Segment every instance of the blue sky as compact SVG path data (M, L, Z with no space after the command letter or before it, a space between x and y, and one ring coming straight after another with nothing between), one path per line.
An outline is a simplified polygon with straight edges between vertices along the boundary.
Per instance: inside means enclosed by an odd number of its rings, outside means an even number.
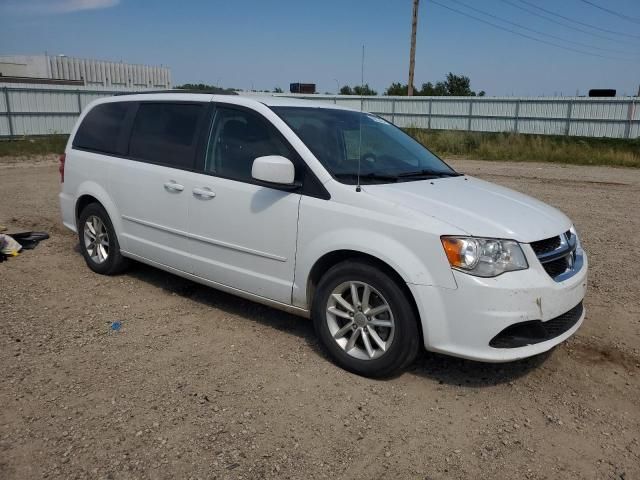
M279 0L192 1L144 0L0 0L0 54L32 54L45 53L171 66L174 85L186 82L217 84L227 87L269 89L279 86L286 90L290 81L315 82L320 92L336 90L336 78L340 84L359 84L361 45L366 44L365 81L381 93L393 81L407 82L412 0ZM616 88L619 94L635 94L640 84L640 0L591 0L592 2L638 20L627 20L588 5L584 0L525 0L532 4L618 34L612 34L573 24L579 28L619 40L615 41L582 33L544 20L509 4L534 9L518 0L436 0L442 4L493 23L572 48L618 58L603 58L561 49L509 33L451 11L428 0L421 0L416 59L416 85L442 79L449 71L470 76L474 90L485 90L488 95L544 95L585 93L590 88ZM536 30L577 43L573 44L527 31L469 10L469 6ZM576 42L601 49L593 50Z

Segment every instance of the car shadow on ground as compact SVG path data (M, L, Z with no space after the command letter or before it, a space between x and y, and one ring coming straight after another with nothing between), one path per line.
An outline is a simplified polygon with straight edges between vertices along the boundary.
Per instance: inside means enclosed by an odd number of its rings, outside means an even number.
M217 290L140 263L134 262L126 274L141 281L151 284L165 291L200 303L269 327L302 338L313 351L327 361L331 361L317 339L311 321L282 311ZM396 377L412 374L443 384L479 388L493 386L514 381L541 366L550 357L550 352L527 359L503 364L492 364L472 361L429 352L421 350L416 361L403 372L399 373Z

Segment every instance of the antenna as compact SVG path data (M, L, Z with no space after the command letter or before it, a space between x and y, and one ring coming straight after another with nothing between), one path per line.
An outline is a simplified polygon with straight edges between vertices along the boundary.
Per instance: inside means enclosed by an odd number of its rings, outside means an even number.
M358 160L357 180L356 193L361 191L360 179L361 161L362 128L362 119L364 96L364 71L365 51L365 47L366 46L362 45L361 75L361 84L360 105L359 128Z

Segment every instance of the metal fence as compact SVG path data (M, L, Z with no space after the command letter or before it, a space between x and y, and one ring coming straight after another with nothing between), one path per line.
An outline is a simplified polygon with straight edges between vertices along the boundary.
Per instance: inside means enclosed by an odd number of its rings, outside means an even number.
M410 127L430 129L490 132L510 132L531 134L621 138L638 138L640 134L640 98L632 97L598 98L569 97L363 97L362 109L379 115L400 127L406 128ZM285 95L287 96L331 103L357 109L361 108L361 98L356 96L304 95Z
M512 132L532 134L622 138L640 138L640 99L631 97L603 98L553 97L363 97L362 109L379 115L401 127L490 132ZM26 86L0 86L0 137L54 134L66 134L70 132L78 115L86 105L94 99L123 92L122 90L51 88L42 88ZM360 109L361 98L354 96L308 95L284 95L294 97Z
M13 137L33 135L64 134L70 133L79 115L86 106L95 99L116 94L123 93L123 89L115 90L79 88L70 89L65 86L47 86L46 88L30 85L9 86L0 86L0 137ZM144 89L130 90L125 91L140 91Z

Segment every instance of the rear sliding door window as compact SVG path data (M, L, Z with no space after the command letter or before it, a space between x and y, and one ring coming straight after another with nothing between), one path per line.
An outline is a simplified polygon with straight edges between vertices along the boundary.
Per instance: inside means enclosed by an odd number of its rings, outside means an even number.
M205 112L205 104L172 103L166 102L164 103L140 103L134 122L129 147L129 157L136 159L183 169L193 169L198 135L198 128L202 116Z
M113 103L105 103L97 105L86 115L75 136L73 142L73 147L102 153L113 154L122 154L126 153L126 141L123 126L125 122L125 117L134 104L130 102L115 102Z

